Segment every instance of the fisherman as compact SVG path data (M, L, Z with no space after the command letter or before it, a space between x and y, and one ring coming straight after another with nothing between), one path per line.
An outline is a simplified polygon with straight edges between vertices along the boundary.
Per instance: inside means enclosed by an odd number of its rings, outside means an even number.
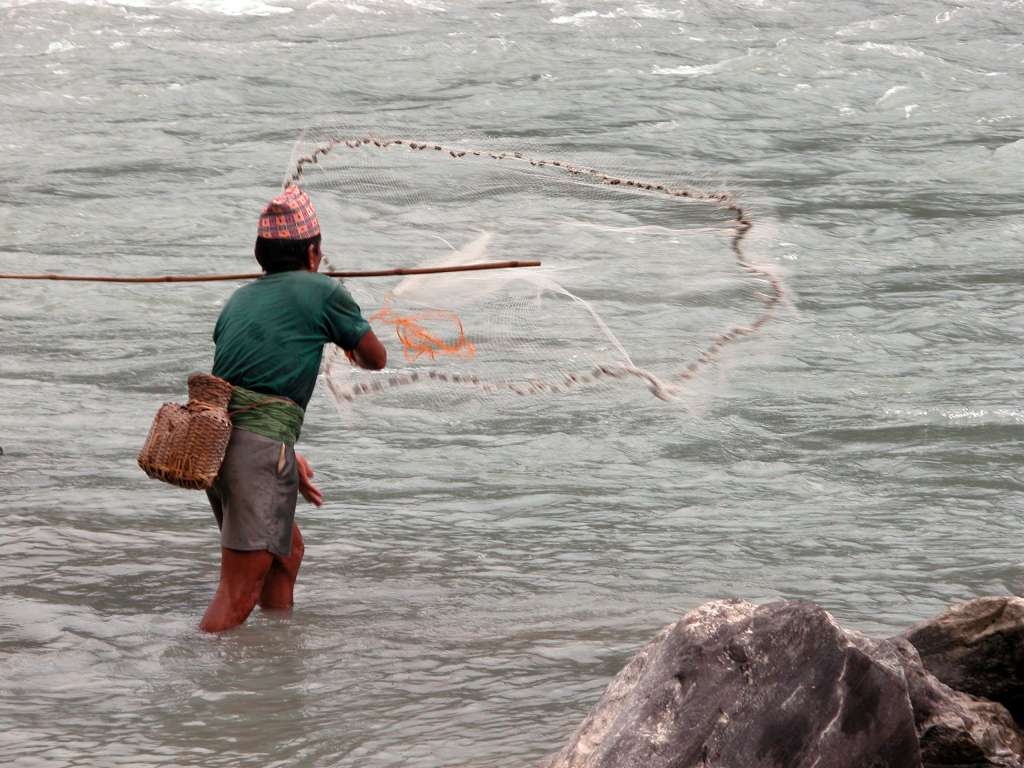
M207 494L221 533L221 568L219 585L199 627L208 632L219 632L243 623L257 603L264 609L290 609L293 604L293 589L304 552L303 538L294 520L298 493L317 507L323 503L322 491L311 481L314 474L307 460L293 450L316 382L324 344L331 341L341 347L355 366L378 371L386 365L386 351L346 289L339 282L317 272L322 258L320 229L316 212L306 192L291 184L267 205L259 219L255 256L266 275L238 289L224 307L214 328L215 356L212 373L234 385L230 406L233 428L221 471Z

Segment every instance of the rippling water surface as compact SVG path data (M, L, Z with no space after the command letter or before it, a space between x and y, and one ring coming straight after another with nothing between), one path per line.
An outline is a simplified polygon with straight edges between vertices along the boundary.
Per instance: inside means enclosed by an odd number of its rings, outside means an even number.
M652 175L730 189L752 212L751 257L783 275L790 299L762 335L736 346L675 406L626 390L462 412L373 410L346 422L322 394L313 399L303 440L330 502L321 510L299 509L309 547L292 616L257 614L242 629L211 639L195 629L218 576L216 527L200 496L146 481L133 459L157 404L181 396L184 373L210 365L212 325L231 285L127 286L0 282L0 761L7 765L526 766L559 747L624 660L663 624L711 597L816 599L851 627L888 635L958 599L1024 588L1021 363L1024 208L1024 5L1018 2L554 2L188 0L66 3L0 0L0 271L158 272L248 271L255 212L279 183L299 130L314 124L404 125L516 138L644 168ZM631 322L653 286L624 277L589 298L648 356L672 328ZM726 289L678 313L727 318L751 306ZM383 245L376 264L407 261ZM344 261L346 233L334 233L333 251ZM539 199L523 213L544 220Z

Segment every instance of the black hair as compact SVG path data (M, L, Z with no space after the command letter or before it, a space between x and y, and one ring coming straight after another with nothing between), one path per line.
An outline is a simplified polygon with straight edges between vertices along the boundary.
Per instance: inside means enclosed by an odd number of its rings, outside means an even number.
M254 249L255 258L263 269L268 274L306 269L308 264L308 250L310 245L314 244L319 245L322 236L318 234L310 238L304 239L286 239L257 237Z

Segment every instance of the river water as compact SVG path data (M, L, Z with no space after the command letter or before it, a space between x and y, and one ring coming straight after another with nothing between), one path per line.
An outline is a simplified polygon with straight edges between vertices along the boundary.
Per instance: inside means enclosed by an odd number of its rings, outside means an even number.
M219 544L203 498L146 480L133 461L157 405L182 396L184 373L210 366L212 324L232 285L127 286L0 282L0 763L17 766L530 766L561 745L632 651L684 611L716 597L815 599L849 627L889 635L959 599L1024 589L1021 316L1024 238L1024 2L704 2L453 2L446 0L79 2L0 1L0 272L177 273L250 270L254 215L280 182L298 133L309 125L395 125L514 138L616 158L656 175L731 190L751 212L750 256L783 277L788 299L761 334L731 347L677 405L615 391L458 413L375 410L370 400L348 421L322 393L313 398L301 446L316 467L328 504L298 511L308 547L292 616L255 614L243 628L214 638L195 629L216 582ZM620 320L658 287L622 269L594 306ZM651 358L670 329L666 319L624 331ZM725 316L748 305L723 290L692 311ZM403 264L407 254L381 252L376 264ZM544 200L523 212L544 224Z

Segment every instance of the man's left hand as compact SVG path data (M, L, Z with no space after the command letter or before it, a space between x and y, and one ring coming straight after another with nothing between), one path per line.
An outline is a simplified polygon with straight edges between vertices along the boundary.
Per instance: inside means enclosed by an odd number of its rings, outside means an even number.
M307 459L296 451L295 455L298 468L299 482L299 491L303 497L309 502L318 507L322 506L323 502L323 495L320 489L312 483L314 473Z

